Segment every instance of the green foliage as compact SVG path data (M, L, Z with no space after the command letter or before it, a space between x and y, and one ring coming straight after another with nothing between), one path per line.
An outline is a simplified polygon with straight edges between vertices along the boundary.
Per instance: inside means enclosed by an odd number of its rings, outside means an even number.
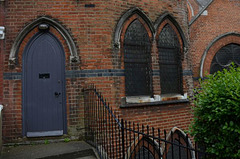
M193 107L194 111L194 120L192 124L190 129L192 134L197 142L202 145L206 146L206 151L220 159L227 158L232 159L236 158L240 158L240 67L237 68L232 66L227 70L223 70L222 72L218 72L213 75L208 75L206 80L200 81L200 88L195 90L194 102L195 106Z
M49 140L45 139L44 142L44 144L49 144L50 143Z
M64 138L64 142L69 142L70 140L70 138Z

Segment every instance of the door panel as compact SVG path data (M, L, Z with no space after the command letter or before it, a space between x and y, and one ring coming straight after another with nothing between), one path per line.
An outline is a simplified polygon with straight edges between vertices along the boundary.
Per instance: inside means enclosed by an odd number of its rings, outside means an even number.
M60 43L52 34L46 32L44 33L40 33L31 39L30 43L27 47L25 54L24 61L24 82L25 93L24 97L25 121L26 134L28 137L41 136L54 136L63 134L64 126L64 101L64 82L65 84L64 73L65 68L64 65L64 53Z

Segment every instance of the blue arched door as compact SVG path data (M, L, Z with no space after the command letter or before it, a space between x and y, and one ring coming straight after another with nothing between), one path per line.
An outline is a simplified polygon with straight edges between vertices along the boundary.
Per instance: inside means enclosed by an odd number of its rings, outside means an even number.
M37 33L30 41L27 45L24 51L23 62L23 128L23 132L27 137L50 136L56 136L63 135L66 131L66 119L65 96L65 79L64 75L65 67L65 58L63 48L61 44L57 38L52 34L47 31Z

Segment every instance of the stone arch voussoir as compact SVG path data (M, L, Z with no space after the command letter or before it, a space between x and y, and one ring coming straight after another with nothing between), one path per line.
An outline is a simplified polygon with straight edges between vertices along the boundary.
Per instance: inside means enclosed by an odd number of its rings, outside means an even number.
M131 16L136 15L137 15L145 22L147 26L150 30L152 35L154 35L155 31L154 26L152 22L148 16L140 9L138 7L134 7L136 8L133 8L129 10L123 15L122 16L118 22L116 26L114 37L114 39L113 46L114 50L118 52L120 48L121 34L125 23Z
M77 52L77 48L70 34L61 24L54 20L48 17L41 17L35 20L31 23L24 27L17 36L12 46L10 53L9 60L9 64L12 65L16 65L18 62L18 57L17 59L18 53L18 51L21 44L24 39L28 34L30 32L40 24L44 23L49 25L52 27L53 27L59 32L66 42L68 47L70 51L70 62L79 62L79 57Z

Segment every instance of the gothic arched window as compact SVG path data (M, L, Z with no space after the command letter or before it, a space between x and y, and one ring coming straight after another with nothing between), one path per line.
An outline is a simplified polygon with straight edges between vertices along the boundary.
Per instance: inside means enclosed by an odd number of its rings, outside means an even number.
M184 146L179 139L174 139L173 143L175 143L169 147L167 154L167 158L171 158L178 159L180 158L185 159L187 158L187 152L185 148L182 148L185 147ZM181 147L177 145L179 145L184 147Z
M130 23L124 35L123 47L124 51L124 58L125 80L125 92L127 96L128 96L151 95L151 67L150 69L151 61L151 42L147 31L143 24L137 19Z
M161 94L182 94L182 68L180 52L181 52L179 40L177 35L173 28L172 28L170 24L166 24L163 28L159 35L157 44L158 46L159 58L160 76Z
M133 147L130 149L132 150L129 158L132 159L152 159L161 158L161 154L158 153L161 153L159 147L160 146L155 143L157 142L155 142L151 139L147 137L144 137L140 140L139 140L137 144Z
M194 158L194 153L192 150L191 152L192 146L191 142L188 137L184 132L177 128L173 128L173 132L172 130L167 138L167 141L169 141L169 143L165 143L164 147L163 158L170 158L179 159Z

